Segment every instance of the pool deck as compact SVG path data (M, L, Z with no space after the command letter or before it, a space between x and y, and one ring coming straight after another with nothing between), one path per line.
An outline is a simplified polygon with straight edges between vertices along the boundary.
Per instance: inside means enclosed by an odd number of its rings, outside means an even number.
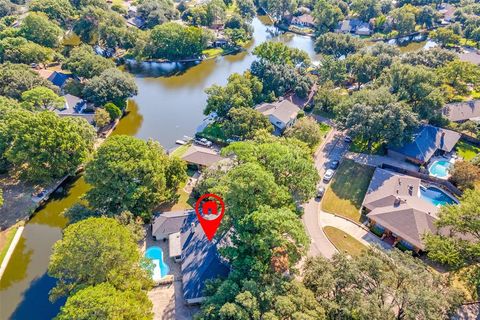
M433 157L430 161L428 165L428 172L430 176L435 177L439 179L447 180L450 178L451 174L448 173L446 176L442 177L431 173L431 168L436 162L441 161L448 161L453 167L453 165L457 159L455 158L451 155L447 156L439 156Z
M153 246L158 246L163 250L164 256L164 261L170 268L170 274L174 276L173 284L161 285L152 289L148 294L149 298L153 304L154 320L186 319L193 319L193 315L199 311L199 306L187 306L183 297L183 292L181 272L181 268L180 263L175 263L169 256L168 241L154 241L151 235L150 228L147 228L147 234L144 249Z

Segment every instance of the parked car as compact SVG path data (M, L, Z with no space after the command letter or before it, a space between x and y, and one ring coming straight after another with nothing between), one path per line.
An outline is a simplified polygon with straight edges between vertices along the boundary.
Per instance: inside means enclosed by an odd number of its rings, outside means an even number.
M212 142L204 138L200 138L202 139L196 139L193 141L197 144L208 147L210 147L214 144Z
M349 136L345 136L344 141L348 143L351 143L352 142L352 138Z
M324 173L323 179L325 182L329 182L332 179L335 172L334 170L330 169L328 169L325 174Z
M317 193L317 198L321 198L320 199L324 196L326 189L325 191L325 187L322 186L318 188Z
M331 162L329 166L330 169L334 170L338 168L340 162L339 160L335 160Z

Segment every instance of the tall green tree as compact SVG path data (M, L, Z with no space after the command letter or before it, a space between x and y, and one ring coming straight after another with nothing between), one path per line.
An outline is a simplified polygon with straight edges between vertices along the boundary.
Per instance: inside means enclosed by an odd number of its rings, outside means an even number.
M145 289L148 289L151 283L150 276L147 270L141 266L142 258L137 246L129 230L111 218L90 218L70 225L64 230L62 239L55 243L48 267L48 274L57 279L57 283L50 293L51 300L74 293L86 287L99 285L103 283L108 283L118 290L125 291L132 290L138 293Z
M136 95L138 91L137 86L132 76L115 68L111 69L104 70L100 75L89 80L86 84L83 90L83 94L85 99L92 102L96 105L103 105L109 102L111 102L118 106L124 106L127 99Z
M30 12L23 20L20 27L19 32L20 35L29 40L39 44L43 46L53 48L57 47L60 43L60 39L63 34L63 30L55 23L49 20L49 18L43 13Z
M271 133L273 128L268 118L266 117L258 111L252 108L241 107L239 108L233 108L229 110L227 117L224 123L224 128L225 132L229 137L233 137L238 138L242 140L247 139L251 139L254 137L257 130L267 129Z
M311 62L307 52L300 49L295 48L291 48L284 44L280 42L267 41L261 44L254 49L253 54L259 57L259 58L275 64L285 64L294 65L302 64L307 65Z
M320 0L316 2L315 7L313 12L316 22L316 26L319 33L321 34L334 31L338 24L344 17L344 15L342 11L336 4L326 0Z
M26 65L22 64L14 64L7 62L9 63L0 64L0 95L3 96L15 99L20 99L23 92L39 86L53 88L50 82L40 77L39 75Z
M455 60L450 62L443 67L438 70L439 76L443 79L445 83L453 87L457 94L464 95L469 94L469 86L473 84L474 88L480 88L480 68L478 65L465 61Z
M262 84L259 79L247 71L242 75L235 73L229 76L228 81L226 86L213 85L205 90L207 94L207 105L204 112L207 115L215 111L218 117L225 117L232 108L250 108L261 101L262 96L261 95L263 88Z
M256 8L253 0L237 0L236 2L238 9L239 12L241 16L247 19L250 19L254 17L256 13Z
M65 25L69 20L73 18L74 14L74 9L69 0L33 0L29 5L30 11L42 12L47 15L49 19L54 20L63 25Z
M6 37L0 41L0 61L7 62L27 64L36 63L45 63L52 62L59 59L61 55L55 52L53 49L45 47L21 37Z
M319 36L315 43L315 52L327 55L331 55L337 58L351 54L356 52L361 49L364 45L363 41L348 34L336 33L327 33Z
M55 319L62 320L75 320L94 319L117 320L144 320L153 319L152 308L152 303L148 298L148 296L144 293L140 295L136 292L118 290L113 286L107 283L103 283L95 286L89 286L80 290L69 297L64 305Z
M322 140L322 135L319 124L316 120L311 117L304 117L296 121L296 123L285 131L285 136L290 138L294 138L304 142L310 147L313 148L319 144Z
M478 298L480 293L480 190L476 189L469 189L464 192L459 205L450 205L441 207L437 227L449 230L449 234L439 235L427 235L425 240L429 258L449 266L460 274L461 278L465 280L474 294L474 298Z
M139 16L144 19L146 28L152 28L155 26L178 18L178 12L175 7L173 1L169 0L144 0L140 2L137 11Z
M82 163L86 160L93 148L94 139L96 135L94 129L83 119L66 117L61 118L52 112L45 111L40 113L24 112L16 112L2 120L3 124L7 129L7 147L4 155L9 162L22 169L22 173L25 179L37 182L43 182L60 178L68 174L73 174Z
M458 44L459 43L461 38L459 35L455 34L453 30L449 28L438 28L430 33L430 37L435 40L443 46L441 47L445 47Z
M48 88L39 86L29 90L22 93L22 100L26 106L30 109L37 109L60 108L64 105L65 101L62 97L58 96L54 91Z
M96 152L91 162L86 165L85 174L85 179L93 188L85 195L91 206L106 214L117 214L126 210L130 211L136 215L147 219L151 217L153 208L162 203L173 200L179 186L186 178L186 163L174 158L170 159L164 152L160 145L152 141L146 142L136 138L127 136L112 136L103 143Z
M70 55L63 64L62 67L63 68L70 71L77 76L89 79L99 75L106 70L115 67L114 62L101 56L96 54L90 46L83 45L74 48L70 53Z
M275 19L279 20L288 13L291 13L295 11L297 7L297 0L260 0L259 2L260 6L266 10L268 14L275 18Z
M325 309L329 319L370 319L374 320L393 319L446 319L450 313L458 307L460 301L458 292L451 290L442 278L433 274L426 269L422 262L411 256L398 250L379 252L379 248L371 248L352 260L344 254L338 254L334 256L331 262L321 257L310 259L305 264L303 281L306 287L313 291L316 298Z
M377 17L381 14L381 6L380 2L373 0L354 0L351 5L351 9L357 13L359 18L363 21L367 22L371 19Z

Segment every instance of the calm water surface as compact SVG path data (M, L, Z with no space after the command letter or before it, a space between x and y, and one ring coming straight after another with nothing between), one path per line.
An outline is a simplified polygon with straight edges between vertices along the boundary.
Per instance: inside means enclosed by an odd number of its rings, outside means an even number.
M175 140L180 139L185 135L193 135L197 128L204 118L203 111L206 100L204 89L215 83L222 85L226 83L228 76L235 72L241 73L248 69L254 58L250 52L256 45L275 37L274 41L281 41L293 47L304 49L314 58L313 43L310 38L289 34L283 34L276 37L274 30L262 17L252 21L255 29L254 39L245 52L232 56L221 57L195 65L145 64L129 67L130 71L135 75L139 93L128 105L129 114L121 120L114 134L126 134L145 139L151 138L159 141L166 148L172 148ZM56 282L46 274L49 258L53 244L61 237L61 231L67 224L61 213L75 203L88 190L88 186L80 176L68 186L65 196L54 198L38 211L34 218L28 222L0 284L0 319L26 319L31 320L42 319L52 319L57 313L64 300L60 300L53 304L48 301L48 293Z

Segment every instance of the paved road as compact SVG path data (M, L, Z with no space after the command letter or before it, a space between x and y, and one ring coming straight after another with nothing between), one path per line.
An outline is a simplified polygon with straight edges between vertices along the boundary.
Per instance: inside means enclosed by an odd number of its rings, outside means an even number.
M311 244L308 256L317 256L321 254L327 258L331 258L337 251L335 248L326 237L320 225L319 219L320 207L319 199L312 199L304 205L304 214L302 218L303 222L311 240ZM334 129L330 133L315 154L315 165L321 177L322 177L329 163L334 160L340 160L348 148L348 144L344 142L341 133Z

